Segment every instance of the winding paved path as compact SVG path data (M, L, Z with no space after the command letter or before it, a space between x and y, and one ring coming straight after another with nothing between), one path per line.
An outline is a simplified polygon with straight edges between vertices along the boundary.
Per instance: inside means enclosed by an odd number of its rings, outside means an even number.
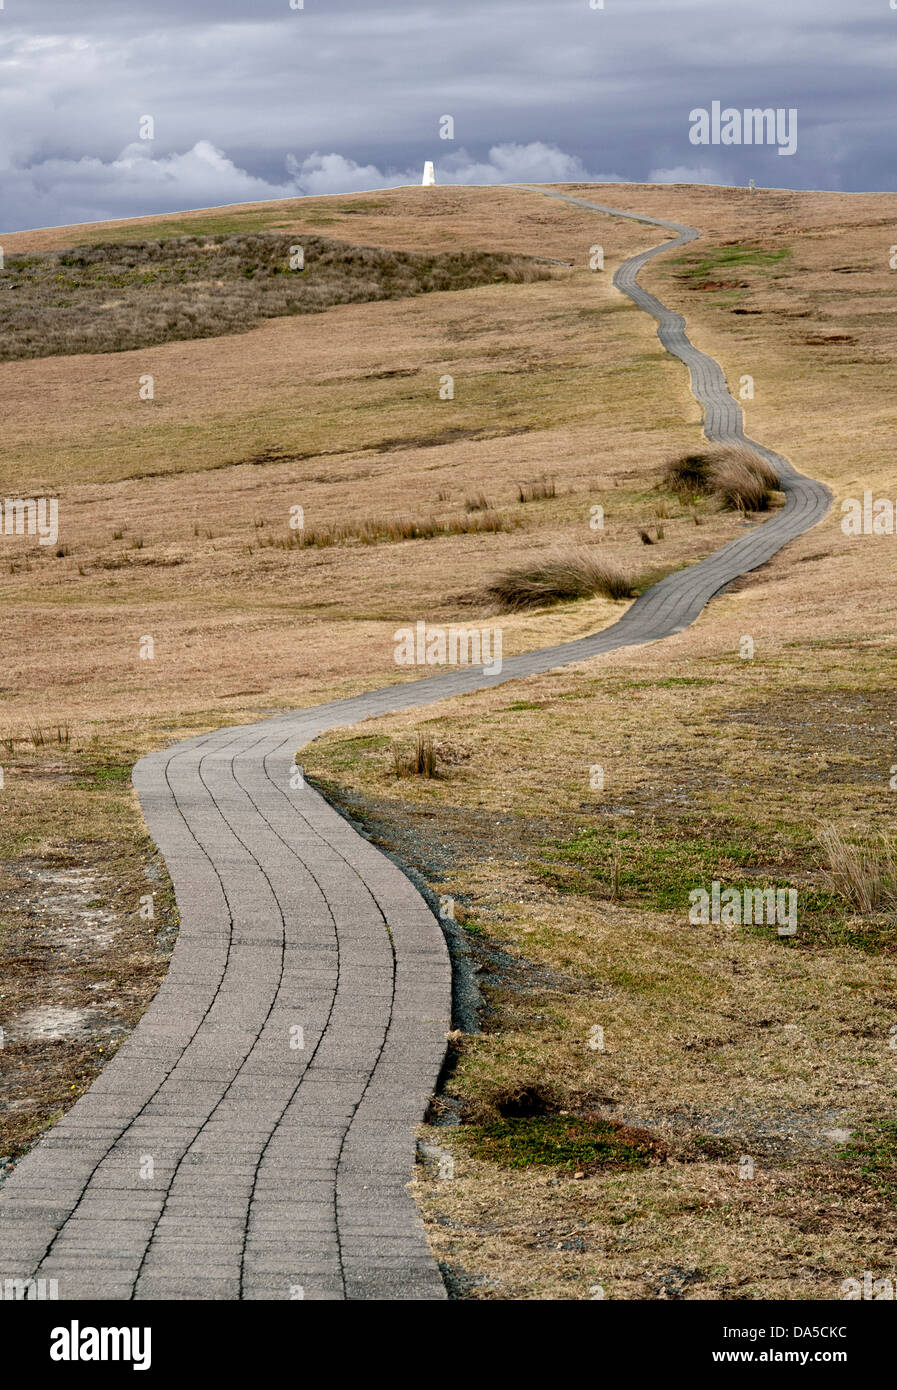
M57 1278L60 1298L441 1299L447 1296L407 1187L413 1164L414 1131L437 1080L450 1022L450 964L439 925L408 879L291 771L295 751L325 730L587 659L616 648L658 640L687 627L724 584L758 566L825 515L830 494L766 448L753 445L779 469L787 502L774 517L687 570L671 575L639 598L615 625L590 637L511 658L496 679L468 667L244 727L224 729L145 757L133 778L152 835L163 854L175 886L182 925L168 974L140 1024L85 1095L19 1164L0 1192L0 1278ZM637 285L637 273L651 257L699 236L692 227L637 217L677 235L623 263L613 281L658 322L661 342L687 365L710 440L744 440L742 418L717 363L691 346L681 318ZM535 191L618 216L634 215L541 189Z

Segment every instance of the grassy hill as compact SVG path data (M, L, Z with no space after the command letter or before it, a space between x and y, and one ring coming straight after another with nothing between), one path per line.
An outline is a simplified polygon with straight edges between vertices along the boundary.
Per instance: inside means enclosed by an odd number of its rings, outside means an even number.
M429 1139L455 1158L453 1181L422 1169L416 1186L434 1246L465 1297L652 1298L836 1298L841 1279L887 1265L894 1192L894 903L861 909L819 841L823 821L864 843L893 826L895 537L842 535L840 498L894 495L891 241L897 197L621 186L573 193L701 227L702 241L652 263L642 280L688 320L693 341L721 361L734 392L751 376L746 428L837 494L829 520L715 602L695 626L668 642L323 738L303 759L326 789L458 908L459 930L486 997L478 1033L460 1035ZM611 288L615 265L658 239L658 231L516 190L437 188L248 206L3 237L11 278L2 285L5 494L59 499L59 543L0 535L4 717L0 894L3 1060L0 1154L13 1155L81 1091L151 998L177 929L173 905L126 780L134 758L182 735L407 679L394 660L394 630L413 621L502 623L506 654L590 633L616 619L627 602L599 596L499 614L483 591L497 574L570 550L600 551L642 586L761 522L664 487L664 464L698 444L701 426L684 370L661 351L651 322ZM712 880L797 886L802 905L799 935L688 924L688 889ZM310 314L280 298L282 276L244 273L298 239L327 251L329 288ZM421 734L434 739L439 777L396 777L394 756ZM46 310L50 296L73 299L66 333ZM312 544L299 544L290 522L299 506ZM606 271L588 268L594 244L605 246ZM154 891L158 912L146 923L138 904ZM450 265L453 289L432 277Z

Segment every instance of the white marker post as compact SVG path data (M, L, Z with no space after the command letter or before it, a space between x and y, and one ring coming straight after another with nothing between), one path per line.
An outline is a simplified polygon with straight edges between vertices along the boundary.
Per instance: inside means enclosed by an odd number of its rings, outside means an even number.
M422 182L422 186L434 186L436 183L434 162L426 160L425 164Z

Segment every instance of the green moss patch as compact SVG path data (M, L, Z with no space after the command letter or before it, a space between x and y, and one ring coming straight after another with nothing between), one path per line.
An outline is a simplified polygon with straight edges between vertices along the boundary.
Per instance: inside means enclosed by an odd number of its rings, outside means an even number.
M504 1118L486 1124L462 1127L461 1138L474 1157L512 1168L546 1166L587 1173L609 1168L632 1169L644 1167L662 1160L667 1153L660 1140L645 1130L635 1130L605 1119L557 1115Z

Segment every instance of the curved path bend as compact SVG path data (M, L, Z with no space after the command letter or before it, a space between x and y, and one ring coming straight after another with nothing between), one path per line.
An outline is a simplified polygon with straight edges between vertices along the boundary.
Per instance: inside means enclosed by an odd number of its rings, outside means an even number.
M763 563L826 514L830 495L767 448L753 444L780 472L787 501L774 517L683 572L672 574L640 597L617 623L593 636L507 659L498 678L471 667L195 738L142 759L133 777L151 834L165 857L175 887L182 925L168 973L140 1024L83 1097L18 1164L0 1192L0 1279L57 1278L60 1298L439 1299L447 1296L408 1190L417 1125L438 1077L450 1022L450 965L440 926L408 879L291 771L295 751L325 730L573 663L625 646L658 640L685 629L723 585ZM692 227L636 216L676 235L620 265L613 283L657 321L661 343L687 365L711 441L744 441L742 418L718 364L689 343L683 319L637 285L638 271L651 257L699 236ZM618 216L635 215L540 188L534 191Z

